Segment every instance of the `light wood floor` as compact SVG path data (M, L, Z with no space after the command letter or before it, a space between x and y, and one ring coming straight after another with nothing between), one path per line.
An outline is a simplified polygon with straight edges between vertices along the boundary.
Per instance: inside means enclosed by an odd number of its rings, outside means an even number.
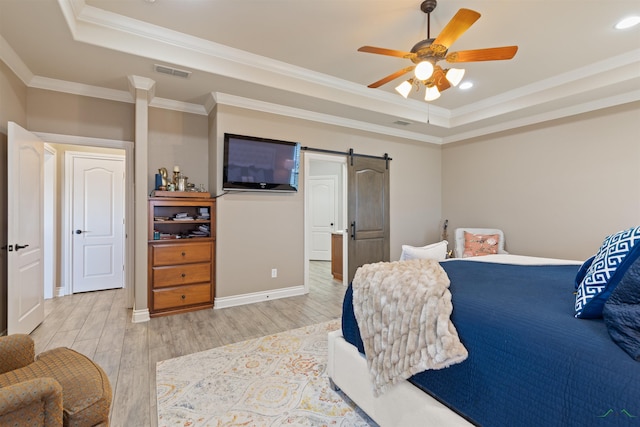
M70 347L90 357L104 368L108 375L113 389L113 399L111 421L112 427L129 426L138 427L157 426L155 376L156 362L228 344L334 319L340 317L342 300L345 290L341 282L334 281L330 274L330 262L316 262L310 265L310 293L306 295L223 309L207 310L156 318L144 323L131 323L132 311L125 307L125 290L114 290L77 294L45 301L45 321L31 334L36 344L36 353L59 346Z

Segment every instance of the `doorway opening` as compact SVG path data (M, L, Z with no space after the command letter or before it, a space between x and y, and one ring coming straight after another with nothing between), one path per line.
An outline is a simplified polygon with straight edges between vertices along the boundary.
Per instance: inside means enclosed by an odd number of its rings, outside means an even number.
M123 141L65 135L36 133L50 148L55 157L57 188L51 190L54 203L49 203L45 215L49 217L54 215L60 218L65 207L69 202L71 196L65 188L63 173L65 160L65 153L70 151L103 154L108 153L124 156L124 219L123 248L124 252L123 261L123 271L124 279L123 284L126 289L127 306L132 308L134 299L133 272L132 260L134 251L133 233L134 225L133 194L133 143L129 141ZM45 265L50 262L57 266L55 273L51 291L45 289L45 293L54 296L70 295L72 291L68 278L72 261L69 236L72 231L68 226L60 221L55 221L48 231L45 224L45 234L50 233L54 238L53 253L46 251L45 256Z
M304 282L305 292L309 292L311 280L318 281L327 281L338 280L346 286L347 251L345 250L346 244L347 205L347 160L345 156L313 153L306 151L304 157L304 218L305 229L304 266ZM342 245L336 250L335 244ZM342 258L337 261L336 256Z

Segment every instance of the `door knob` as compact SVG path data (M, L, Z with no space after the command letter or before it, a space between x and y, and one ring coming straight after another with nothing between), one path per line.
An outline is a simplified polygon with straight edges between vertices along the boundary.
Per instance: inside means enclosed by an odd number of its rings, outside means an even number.
M15 249L17 252L20 248L21 249L25 248L29 246L29 244L23 245L15 244Z
M76 231L75 229L75 234L79 234L86 233L89 231L77 229Z

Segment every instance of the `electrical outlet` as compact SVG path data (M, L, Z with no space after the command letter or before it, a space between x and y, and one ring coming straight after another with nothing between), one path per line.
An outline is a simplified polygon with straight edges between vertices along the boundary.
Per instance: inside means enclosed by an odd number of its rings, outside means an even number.
M275 268L274 267L271 271L271 277L273 278L277 278L277 269Z

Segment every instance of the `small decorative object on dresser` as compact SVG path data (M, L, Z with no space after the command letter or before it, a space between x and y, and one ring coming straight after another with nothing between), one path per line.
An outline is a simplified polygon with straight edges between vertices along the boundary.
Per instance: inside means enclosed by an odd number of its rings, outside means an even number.
M148 262L148 300L151 317L179 313L213 307L215 275L215 199L204 197L197 198L163 197L151 197L149 201Z

